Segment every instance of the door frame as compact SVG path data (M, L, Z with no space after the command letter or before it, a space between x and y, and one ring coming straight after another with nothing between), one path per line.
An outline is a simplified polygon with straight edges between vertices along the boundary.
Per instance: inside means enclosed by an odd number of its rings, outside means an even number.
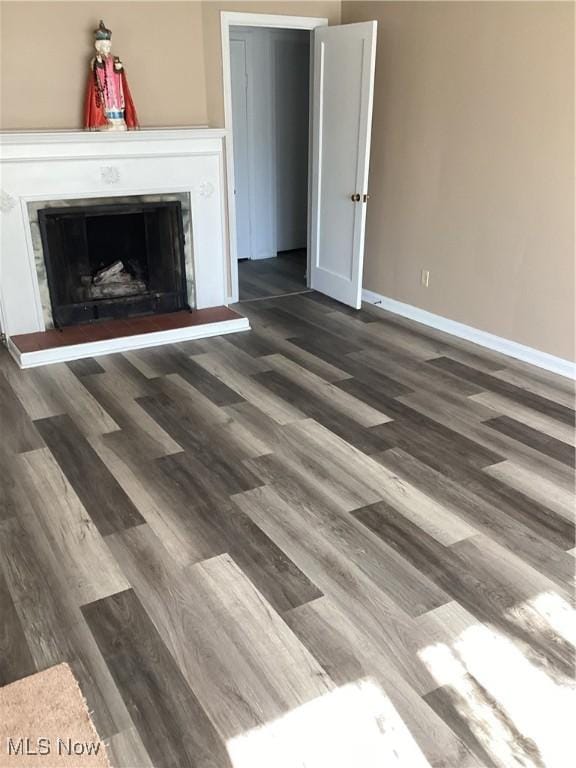
M228 224L231 294L228 298L228 303L235 303L239 300L238 266L236 240L236 213L234 191L234 165L233 142L232 97L230 50L230 26L265 27L276 29L291 29L312 31L317 28L327 26L328 18L221 11L221 19L222 70L223 80L225 143L226 153L226 167ZM310 66L309 131L308 193L307 256L308 260L307 277L308 285L310 280L310 224L312 143L313 73L313 37L311 34Z
M252 94L247 87L245 93L246 113L245 117L246 143L246 188L248 216L247 230L249 237L249 245L250 259L253 254L253 235L252 231L253 211L253 201L252 188L254 176L253 170L254 156L254 138L252 134L255 129L254 111L252 104ZM230 32L229 40L231 60L232 63L232 52L234 43L240 41L244 46L246 77L249 83L254 74L252 29L242 33L242 27L238 34ZM237 195L234 195L235 209L236 237L238 237L238 215L236 208ZM238 154L238 145L236 140L235 145L236 154L230 159L233 164ZM233 166L234 180L235 187L238 181L235 166ZM235 245L238 251L239 240L235 239ZM234 120L234 129L239 128ZM231 70L231 82L234 75Z

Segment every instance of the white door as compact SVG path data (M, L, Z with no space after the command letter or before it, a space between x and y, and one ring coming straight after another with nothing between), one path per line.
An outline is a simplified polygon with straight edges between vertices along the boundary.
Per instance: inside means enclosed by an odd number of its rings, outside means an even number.
M321 28L314 31L313 104L310 257L311 287L352 307L361 308L361 297L372 111L376 45L376 21Z
M230 40L230 46L233 137L236 223L237 259L252 259L252 252L250 218L250 200L249 177L247 77L247 61L246 40Z

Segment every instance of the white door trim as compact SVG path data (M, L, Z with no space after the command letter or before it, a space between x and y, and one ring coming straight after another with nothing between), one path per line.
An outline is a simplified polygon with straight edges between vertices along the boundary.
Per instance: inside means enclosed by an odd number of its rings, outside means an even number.
M224 106L226 163L229 250L231 274L231 294L228 299L229 304L238 302L238 270L236 240L236 216L234 194L234 168L233 145L232 101L230 59L230 27L235 26L263 27L285 29L309 30L328 25L328 19L315 17L261 14L221 11L221 38ZM310 176L309 178L309 198L310 196ZM312 87L309 92L312 99ZM311 55L311 66L313 60Z
M230 42L231 58L233 44L239 42L244 45L244 52L246 81L244 85L245 91L245 103L246 109L245 120L246 164L243 170L246 176L244 192L249 213L248 220L248 245L247 252L252 255L252 222L253 188L252 190L254 175L253 169L254 155L254 148L251 134L253 130L252 126L254 119L252 101L252 89L248 88L248 83L253 79L253 59L252 30L248 30L248 33L230 34ZM240 181L236 175L236 169L234 166L235 185ZM236 143L236 156L232 160L238 160L238 147ZM240 244L235 240L236 250ZM237 194L234 197L236 203ZM240 257L237 251L236 256Z

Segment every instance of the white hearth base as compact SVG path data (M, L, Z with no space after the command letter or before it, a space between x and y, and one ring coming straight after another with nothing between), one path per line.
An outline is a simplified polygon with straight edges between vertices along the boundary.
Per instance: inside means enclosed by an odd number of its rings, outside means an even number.
M29 352L21 352L8 337L7 345L10 352L20 367L24 369L54 363L65 362L108 354L116 352L124 352L139 349L245 331L250 329L248 318L240 317L235 319L142 334L120 337Z

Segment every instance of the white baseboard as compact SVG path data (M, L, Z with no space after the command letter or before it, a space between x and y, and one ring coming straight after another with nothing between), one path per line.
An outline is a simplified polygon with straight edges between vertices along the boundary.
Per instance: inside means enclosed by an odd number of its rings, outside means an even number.
M362 292L362 301L387 311L407 318L479 345L568 378L576 379L576 363L552 355L464 324L410 305L398 301L365 289Z
M8 349L20 367L24 369L52 363L65 362L90 357L94 357L115 352L122 352L209 337L244 331L250 329L248 318L240 317L234 319L136 335L122 337L86 343L65 346L31 352L22 353L8 337L7 342Z

